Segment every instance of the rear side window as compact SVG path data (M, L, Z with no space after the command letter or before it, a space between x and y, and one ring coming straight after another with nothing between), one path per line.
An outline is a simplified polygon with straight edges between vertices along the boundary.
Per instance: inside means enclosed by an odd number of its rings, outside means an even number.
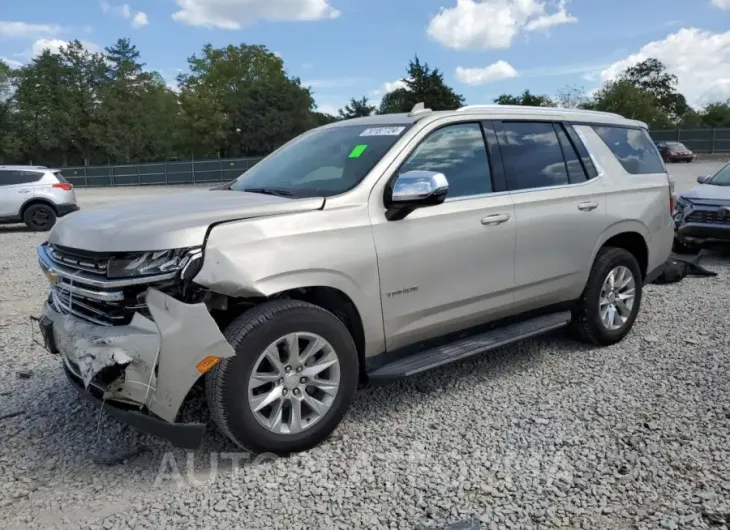
M645 130L625 127L605 126L594 126L593 128L616 157L627 172L634 175L660 173L665 173L665 169L655 146Z
M60 171L57 171L53 173L56 178L57 178L58 182L63 183L68 183L68 182L65 178Z
M569 184L568 172L562 149L555 128L551 122L495 122L494 124L502 158L508 190L513 191Z
M589 179L595 178L598 174L598 171L585 145L581 136L576 131L572 125L564 124L565 130L573 145L576 149L583 163L583 166Z
M23 171L13 170L0 170L0 185L3 186L25 184L36 182L42 178L43 174L42 172Z
M577 152L567 135L561 123L555 125L561 148L562 148L569 179L571 183L579 183L587 180L587 176L581 160L578 156Z

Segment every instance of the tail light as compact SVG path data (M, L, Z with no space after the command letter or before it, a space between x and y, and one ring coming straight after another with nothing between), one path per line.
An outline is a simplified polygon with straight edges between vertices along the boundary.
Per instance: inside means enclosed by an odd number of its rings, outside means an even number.
M676 196L674 192L675 190L675 181L667 175L669 183L669 197L670 215L674 215L675 208L676 202Z
M73 189L73 185L69 183L56 183L51 186L54 188L59 188L65 191L70 191Z

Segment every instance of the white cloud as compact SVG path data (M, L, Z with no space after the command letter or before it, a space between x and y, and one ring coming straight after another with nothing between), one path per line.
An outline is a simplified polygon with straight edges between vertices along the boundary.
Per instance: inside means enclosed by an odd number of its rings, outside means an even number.
M59 53L61 47L68 45L68 41L52 38L50 39L40 39L34 42L29 54L33 57L40 55L44 50L48 49L51 53L55 54ZM95 43L84 41L80 41L84 48L93 53L98 53L101 51L99 46Z
M656 58L664 63L668 71L678 77L678 90L685 95L691 105L701 105L714 101L730 98L730 31L719 33L692 28L683 28L669 35L663 40L651 42L645 45L637 52L620 61L614 63L602 71L600 77L603 82L615 79L627 68L649 58Z
M136 28L140 28L145 26L149 24L149 20L145 12L136 12L132 19L132 26Z
M60 26L53 24L36 24L14 21L0 21L0 37L15 38L26 38L30 39L42 36L53 35L61 31Z
M19 61L5 57L0 56L0 61L3 62L9 66L13 68L17 68L23 65L23 63Z
M334 105L325 103L326 104L318 104L317 107L317 111L323 113L338 116L339 108L342 108Z
M450 48L457 49L497 49L508 48L518 33L540 30L547 30L553 26L577 22L577 18L567 13L566 6L567 0L553 1L547 0L457 0L455 8L444 8L430 21L427 32L432 39ZM548 12L549 7L553 12Z
M194 26L235 30L251 25L259 19L274 21L310 21L337 18L341 13L329 4L328 0L176 0L179 10L172 15L174 20Z
M141 11L134 11L130 4L114 5L111 4L105 0L102 0L98 3L103 13L111 12L115 15L131 22L132 27L139 28L149 25L149 20L147 14Z
M517 70L505 61L500 60L488 66L481 68L469 68L457 66L455 75L458 80L466 84L473 86L481 85L500 80L517 77L518 73Z
M728 10L730 10L730 0L712 0L713 5L721 9Z
M370 94L377 97L393 91L400 88L407 88L407 86L404 79L400 79L390 82L386 82L378 88L370 91Z

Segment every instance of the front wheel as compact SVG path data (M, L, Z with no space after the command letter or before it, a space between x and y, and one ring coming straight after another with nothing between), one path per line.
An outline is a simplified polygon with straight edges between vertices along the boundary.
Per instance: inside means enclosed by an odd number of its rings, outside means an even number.
M573 310L572 329L580 340L597 345L609 345L620 341L631 329L639 311L642 293L642 275L636 258L629 252L622 248L604 247L599 252L592 267L587 284L581 297Z
M56 213L48 204L33 204L27 208L23 215L23 222L32 230L42 232L49 231L54 225L56 221Z
M338 425L353 401L358 381L358 356L353 340L344 324L333 314L315 305L293 300L278 300L262 304L240 315L226 329L225 336L236 352L235 356L221 361L206 375L206 397L214 420L222 432L238 445L258 453L265 452L284 454L305 450L323 441Z

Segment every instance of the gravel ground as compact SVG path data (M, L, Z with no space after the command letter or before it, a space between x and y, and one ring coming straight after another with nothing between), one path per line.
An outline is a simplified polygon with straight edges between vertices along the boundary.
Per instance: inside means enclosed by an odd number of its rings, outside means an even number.
M58 360L30 342L28 315L38 313L46 288L35 263L34 247L44 236L11 227L0 229L0 505L3 527L12 528L399 528L436 527L466 519L480 520L484 528L726 528L730 526L730 354L730 334L727 323L730 258L714 255L703 262L720 274L715 278L688 278L678 284L648 287L634 331L620 344L602 349L585 347L557 334L507 348L400 383L361 391L342 425L328 441L313 450L286 459L250 458L211 429L204 448L194 453L179 452L164 442L139 434L95 410L65 383ZM81 206L168 190L79 190ZM693 179L718 165L699 164L669 166L681 190L691 186ZM185 414L207 420L202 402L197 399ZM104 458L129 451L122 463L110 464Z

